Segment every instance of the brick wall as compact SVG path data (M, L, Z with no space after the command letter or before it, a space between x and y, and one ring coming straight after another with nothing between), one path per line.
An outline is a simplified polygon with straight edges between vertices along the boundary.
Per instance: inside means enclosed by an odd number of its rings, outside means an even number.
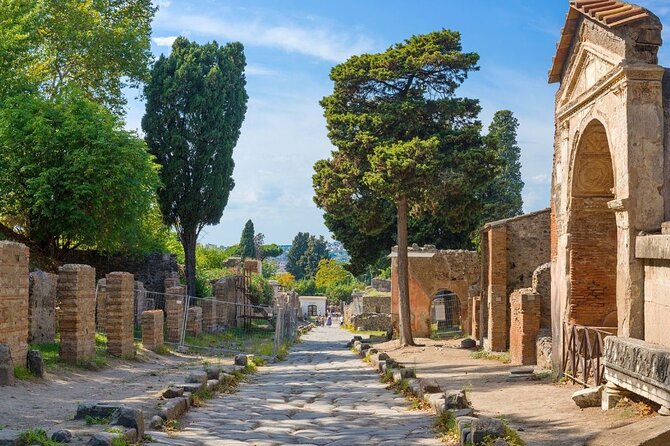
M203 321L202 308L197 306L189 306L188 313L186 331L189 336L198 336L202 333L203 325Z
M167 288L166 293L165 309L166 315L166 340L169 342L180 342L183 329L184 308L186 295L186 287L182 286Z
M508 322L507 309L508 305L507 294L507 229L505 225L491 227L488 232L489 256L488 264L489 268L488 273L488 346L491 351L507 351L508 337Z
M570 226L570 273L571 277L570 322L590 326L604 326L607 316L616 312L617 229L614 212L607 207L608 198L581 198L573 197L572 204L573 211Z
M537 350L536 343L539 332L540 324L540 309L541 305L540 296L531 289L521 289L513 292L510 297L511 318L510 329L510 351L511 363L517 365L532 365L536 364L537 358L536 352Z
M14 365L26 365L27 344L29 333L29 323L28 319L29 307L29 250L25 245L1 240L0 245L0 344L5 344L10 348L10 352Z
M57 291L57 298L60 303L59 328L61 337L60 350L60 356L63 361L74 364L93 359L95 355L95 269L87 265L68 264L59 268Z

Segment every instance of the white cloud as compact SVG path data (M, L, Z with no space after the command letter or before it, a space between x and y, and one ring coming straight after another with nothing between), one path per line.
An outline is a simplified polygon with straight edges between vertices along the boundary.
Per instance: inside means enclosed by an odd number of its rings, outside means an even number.
M177 38L177 36L166 36L164 37L153 37L152 40L157 46L162 47L171 47L174 42Z
M253 64L248 64L245 69L245 73L249 76L276 76L277 72L261 65Z
M332 62L341 62L353 55L370 51L375 48L374 42L368 37L361 35L354 35L350 32L342 32L336 31L326 24L314 24L310 21L310 26L287 23L282 19L283 23L271 23L266 19L261 18L247 19L228 19L201 15L175 14L165 12L157 16L157 25L165 28L176 29L181 33L185 31L195 34L203 34L214 38L240 41L244 44L281 49L287 52L303 54Z
M170 6L172 2L169 0L157 0L156 3L160 10L170 7Z

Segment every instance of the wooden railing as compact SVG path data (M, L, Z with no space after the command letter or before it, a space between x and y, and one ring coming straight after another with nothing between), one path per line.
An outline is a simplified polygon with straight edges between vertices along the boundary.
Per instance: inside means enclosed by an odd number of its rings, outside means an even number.
M591 327L574 324L565 323L563 327L562 369L563 375L574 382L586 387L602 385L604 378L604 365L603 361L604 339L608 336L617 335L617 327Z

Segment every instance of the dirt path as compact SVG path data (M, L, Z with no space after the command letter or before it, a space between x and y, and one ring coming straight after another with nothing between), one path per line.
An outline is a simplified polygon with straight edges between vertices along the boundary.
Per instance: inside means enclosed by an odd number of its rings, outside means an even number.
M548 381L508 381L512 367L496 361L471 358L471 351L458 348L459 341L437 341L429 339L416 339L423 347L398 348L396 340L374 345L378 350L387 352L390 356L408 367L415 367L418 377L436 379L444 389L468 389L475 411L487 416L503 416L529 446L571 446L580 445L602 431L632 423L640 419L630 407L604 412L599 408L579 409L571 399L572 393L581 388L572 385L552 383Z
M53 430L59 428L81 430L81 422L75 423L71 421L80 402L88 401L121 403L125 405L144 410L147 422L155 413L161 390L171 382L183 382L185 376L193 369L202 370L203 358L197 356L175 355L160 356L146 350L140 350L136 361L109 360L109 366L99 371L87 371L74 368L59 369L47 375L44 380L20 381L13 387L3 387L0 393L2 400L0 407L0 425L13 430L21 430L37 427ZM207 362L227 364L232 364L232 359L223 360L207 358Z

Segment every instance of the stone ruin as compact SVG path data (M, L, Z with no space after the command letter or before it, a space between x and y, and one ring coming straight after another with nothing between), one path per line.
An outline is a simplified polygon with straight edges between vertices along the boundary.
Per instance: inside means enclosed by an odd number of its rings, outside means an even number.
M95 271L92 267L85 265L65 265L59 268L59 272L57 292L60 304L59 324L60 338L60 356L63 361L74 364L92 360L95 356L95 334L96 330L95 323Z
M29 274L29 311L28 316L30 329L28 341L30 344L51 343L55 342L56 332L56 307L58 275L41 271L34 271Z
M7 353L14 365L26 366L29 325L28 313L29 309L29 275L28 271L29 263L29 250L25 245L6 241L0 241L0 284L0 343L8 348ZM13 366L11 371L13 375Z
M427 337L431 335L431 310L434 298L440 290L448 290L455 294L459 303L460 319L464 333L471 333L471 302L475 290L479 284L480 266L479 254L473 251L439 250L432 246L419 247L415 245L409 248L408 254L409 258L409 287L412 331L416 336ZM399 312L398 295L397 248L394 248L391 254L392 289L391 312L393 319L397 320Z
M343 314L345 323L351 325L358 330L385 331L392 327L391 308L391 291L386 292L380 291L373 287L368 287L365 291L355 290L352 294L352 302L344 306ZM385 285L376 284L384 290Z

